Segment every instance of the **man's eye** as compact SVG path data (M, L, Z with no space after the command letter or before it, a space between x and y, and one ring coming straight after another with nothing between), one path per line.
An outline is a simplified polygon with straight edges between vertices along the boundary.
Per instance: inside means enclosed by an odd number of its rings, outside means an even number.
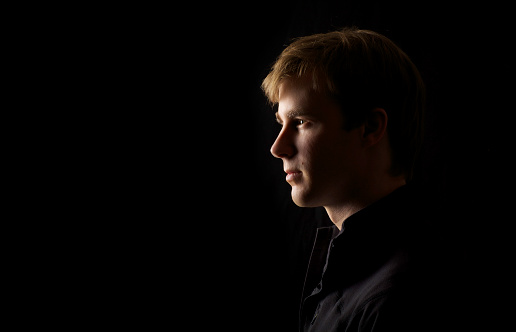
M298 119L295 121L296 125L301 125L305 123L305 121L301 119Z

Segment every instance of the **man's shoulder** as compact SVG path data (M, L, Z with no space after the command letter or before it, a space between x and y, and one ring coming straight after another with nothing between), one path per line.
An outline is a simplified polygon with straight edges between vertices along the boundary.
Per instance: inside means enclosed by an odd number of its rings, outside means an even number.
M406 303L400 299L407 293L404 289L408 271L408 255L400 251L394 255L376 270L366 276L362 276L349 283L342 283L322 300L318 316L318 320L317 324L319 327L336 326L340 328L347 328L351 327L355 330L363 330L365 326L378 319L379 315L387 310L389 311L394 310L401 304Z
M417 322L432 318L427 316L431 314L433 302L427 293L426 288L427 282L418 269L412 268L410 257L407 253L400 251L394 255L374 273L368 277L346 289L341 295L354 297L354 302L347 311L349 319L346 323L347 327L353 330L364 331L376 330L383 331L380 327L389 328L395 328L399 331L407 331L417 326Z
M369 275L358 282L348 287L348 290L356 294L357 310L360 310L369 305L373 304L378 305L384 302L385 299L389 297L394 293L401 292L406 285L406 281L410 278L410 257L405 251L397 251L376 270Z

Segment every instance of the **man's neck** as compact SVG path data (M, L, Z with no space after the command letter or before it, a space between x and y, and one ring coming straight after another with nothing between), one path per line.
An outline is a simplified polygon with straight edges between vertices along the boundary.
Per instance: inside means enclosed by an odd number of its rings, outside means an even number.
M341 203L343 204L328 206L323 206L332 222L341 230L344 221L352 215L391 193L395 190L406 184L405 178L396 178L381 186L376 186L375 190L363 195L358 195L354 199Z

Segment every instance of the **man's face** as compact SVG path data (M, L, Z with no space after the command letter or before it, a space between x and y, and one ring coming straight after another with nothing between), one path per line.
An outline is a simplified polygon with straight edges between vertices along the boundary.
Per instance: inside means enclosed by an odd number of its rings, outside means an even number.
M364 172L361 162L364 158L359 129L347 131L343 129L344 119L338 105L324 94L313 90L311 80L304 78L298 79L284 79L280 85L278 110L276 117L282 128L276 140L271 148L271 153L276 157L282 159L287 182L292 186L292 199L296 205L308 207L337 205L351 199L359 184Z

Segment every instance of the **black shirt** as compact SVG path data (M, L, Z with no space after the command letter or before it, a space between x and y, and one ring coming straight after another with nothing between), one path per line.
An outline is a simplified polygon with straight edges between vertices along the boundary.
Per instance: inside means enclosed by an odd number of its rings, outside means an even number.
M340 232L336 226L318 228L305 281L300 312L300 331L414 331L453 330L449 303L453 281L445 247L437 231L432 206L427 205L413 188L404 186L346 219Z

